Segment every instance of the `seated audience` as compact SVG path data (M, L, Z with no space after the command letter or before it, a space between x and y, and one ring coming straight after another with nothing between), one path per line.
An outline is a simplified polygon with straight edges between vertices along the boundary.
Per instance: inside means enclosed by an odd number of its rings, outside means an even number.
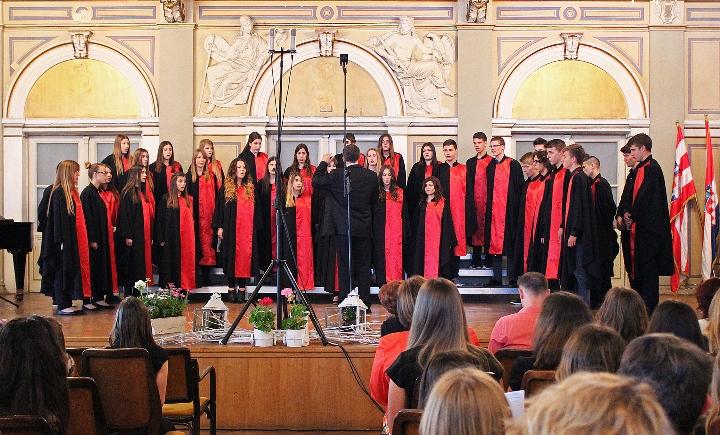
M395 280L385 283L379 290L379 298L381 305L388 311L388 316L381 326L381 337L394 332L401 332L406 330L400 322L397 314L398 290L403 281Z
M411 325L416 298L420 288L425 281L423 277L415 275L402 282L398 290L398 299L397 303L398 319L405 330L401 332L389 334L380 338L374 357L370 380L370 389L371 395L382 407L387 407L389 385L390 379L386 372L389 367L406 348L410 334L409 330ZM474 330L468 327L470 342L478 347L480 343Z
M581 327L572 334L563 348L562 356L556 372L556 380L561 381L573 374L579 372L601 372L616 373L625 347L625 342L617 332L609 327L592 324L588 324Z
M152 333L152 328L148 309L137 297L128 297L120 303L117 310L113 327L109 338L110 348L142 348L147 350L155 373L161 405L165 403L168 369L168 359L167 352L155 343Z
M615 287L608 291L602 304L596 314L596 320L598 324L609 327L617 331L621 336L628 343L637 337L645 334L649 321L646 307L642 298L636 291L622 287Z
M63 355L66 362L66 370L67 376L80 376L76 369L74 360L66 351L66 345L62 326L55 318L42 318L46 320L51 333L55 339L56 343Z
M707 435L716 435L720 434L720 356L714 358L712 378L710 389L710 393L712 401L712 407L707 411L704 428Z
M653 388L660 403L678 434L690 434L704 408L712 371L712 359L694 344L670 334L648 334L629 343L623 355L618 373L647 383Z
M706 328L709 345L709 350L712 355L720 354L720 296L720 292L717 292L713 298L710 305L709 312L708 323Z
M652 389L646 384L627 378L607 373L579 373L571 376L562 382L549 387L540 393L527 408L523 417L513 422L507 432L508 435L600 435L673 435L674 431L662 407L658 402Z
M709 322L710 305L713 298L720 288L720 278L710 278L699 284L696 289L696 299L698 303L697 311L699 319L698 321L700 325L702 333L707 336L708 334L707 330Z
M487 350L476 347L470 342L462 299L455 285L447 279L438 278L426 281L420 289L415 305L407 348L387 370L390 381L387 412L388 424L391 430L396 413L402 408L416 408L419 390L416 386L424 369L435 354L446 351L463 350L473 353L482 363L478 368L483 371L494 373L498 379L502 379L503 367Z
M510 388L515 391L520 390L522 379L527 370L555 370L560 362L564 346L571 334L581 326L592 322L592 313L586 304L577 295L561 291L547 297L543 304L537 323L533 342L534 354L528 357L518 357L512 366L509 383Z
M499 350L504 348L525 349L531 349L536 324L543 302L550 293L547 280L542 274L535 272L528 272L521 276L517 282L522 308L519 312L502 317L498 320L493 328L490 339L488 349L494 354Z
M48 422L54 434L63 434L67 425L69 416L66 354L59 348L50 323L46 318L34 316L33 317L12 319L0 328L0 415L9 415L20 414L41 416Z
M463 368L452 370L444 374L433 387L427 401L420 424L420 433L440 435L450 434L457 435L500 435L505 434L505 421L510 418L510 410L504 395L498 383L485 373L475 368Z
M706 352L708 349L706 338L702 335L695 311L687 304L680 301L672 300L666 300L657 307L652 316L648 328L648 333L669 333L693 343Z
M428 362L427 366L423 371L419 386L420 387L418 408L423 408L433 387L441 376L452 370L462 368L471 368L475 369L483 363L476 356L465 350L450 351L438 353Z

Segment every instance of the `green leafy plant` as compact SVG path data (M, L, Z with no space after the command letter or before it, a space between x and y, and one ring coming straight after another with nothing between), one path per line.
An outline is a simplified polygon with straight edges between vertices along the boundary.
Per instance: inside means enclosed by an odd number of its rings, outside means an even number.
M306 317L308 313L306 307L301 304L289 304L288 317L282 320L282 325L283 329L298 330L305 328L307 321Z
M342 307L341 310L342 326L351 326L355 324L357 315L356 314L356 307Z
M139 281L135 283L135 288L141 292L139 298L148 308L151 319L171 317L183 316L188 303L187 290L178 289L172 284L168 284L168 289L161 289L156 292L149 293L145 291L147 287L144 281Z
M252 311L249 318L250 323L254 326L255 329L265 332L270 332L274 326L276 317L271 307L273 302L268 296L260 300L258 305Z

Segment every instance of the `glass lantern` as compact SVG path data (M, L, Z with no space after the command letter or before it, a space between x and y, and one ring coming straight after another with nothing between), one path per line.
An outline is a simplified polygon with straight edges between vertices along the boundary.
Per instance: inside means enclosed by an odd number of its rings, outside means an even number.
M357 290L353 290L337 307L338 313L338 326L344 329L353 330L357 332L365 332L367 325L366 315L367 311L367 307L358 295Z
M214 293L206 304L206 305L201 308L196 308L195 310L193 322L193 331L201 331L220 330L225 329L227 322L229 308L222 302L220 294Z

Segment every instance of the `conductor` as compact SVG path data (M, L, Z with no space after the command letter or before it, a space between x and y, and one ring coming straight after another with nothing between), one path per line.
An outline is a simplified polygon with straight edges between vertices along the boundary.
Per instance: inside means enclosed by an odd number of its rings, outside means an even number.
M357 282L359 295L365 304L370 308L370 266L372 247L372 214L378 187L377 177L375 173L358 165L360 150L354 143L343 147L342 158L346 167L328 173L327 168L331 158L330 154L324 155L313 179L313 187L327 190L332 224L336 233L340 291L339 298L341 302L351 291L348 255L348 228L347 205L349 196L350 212L351 251L353 282ZM346 177L349 181L349 194L346 196Z

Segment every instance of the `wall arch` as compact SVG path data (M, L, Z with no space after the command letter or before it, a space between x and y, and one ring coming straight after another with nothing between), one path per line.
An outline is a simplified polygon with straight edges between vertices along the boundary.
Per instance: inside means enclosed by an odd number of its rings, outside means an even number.
M644 119L648 117L648 98L635 74L619 59L603 49L583 43L578 51L578 60L592 64L605 71L616 81L624 96L627 104L629 119ZM495 119L511 119L514 101L524 81L534 72L544 66L554 62L563 60L564 47L561 43L542 48L521 60L514 68L510 69L502 79L496 95L493 114Z
M54 66L62 62L74 59L74 51L71 43L65 43L51 48L35 57L26 67L22 69L12 82L5 104L4 111L6 118L24 118L25 104L30 91L37 80L42 74ZM106 63L121 72L128 80L136 90L142 118L154 118L158 116L158 107L156 93L149 79L133 61L119 52L109 47L99 43L91 43L88 52L88 58Z
M375 79L383 97L385 104L387 116L403 116L403 101L401 93L401 88L397 80L391 73L380 59L365 49L351 42L340 40L334 40L333 57L338 58L340 53L347 53L351 61L365 70ZM279 80L279 59L276 58L272 65L268 65L262 72L251 93L250 116L265 117L275 83L272 79ZM315 39L301 43L297 47L297 52L294 57L295 64L320 56L319 44ZM289 59L285 57L286 66Z

